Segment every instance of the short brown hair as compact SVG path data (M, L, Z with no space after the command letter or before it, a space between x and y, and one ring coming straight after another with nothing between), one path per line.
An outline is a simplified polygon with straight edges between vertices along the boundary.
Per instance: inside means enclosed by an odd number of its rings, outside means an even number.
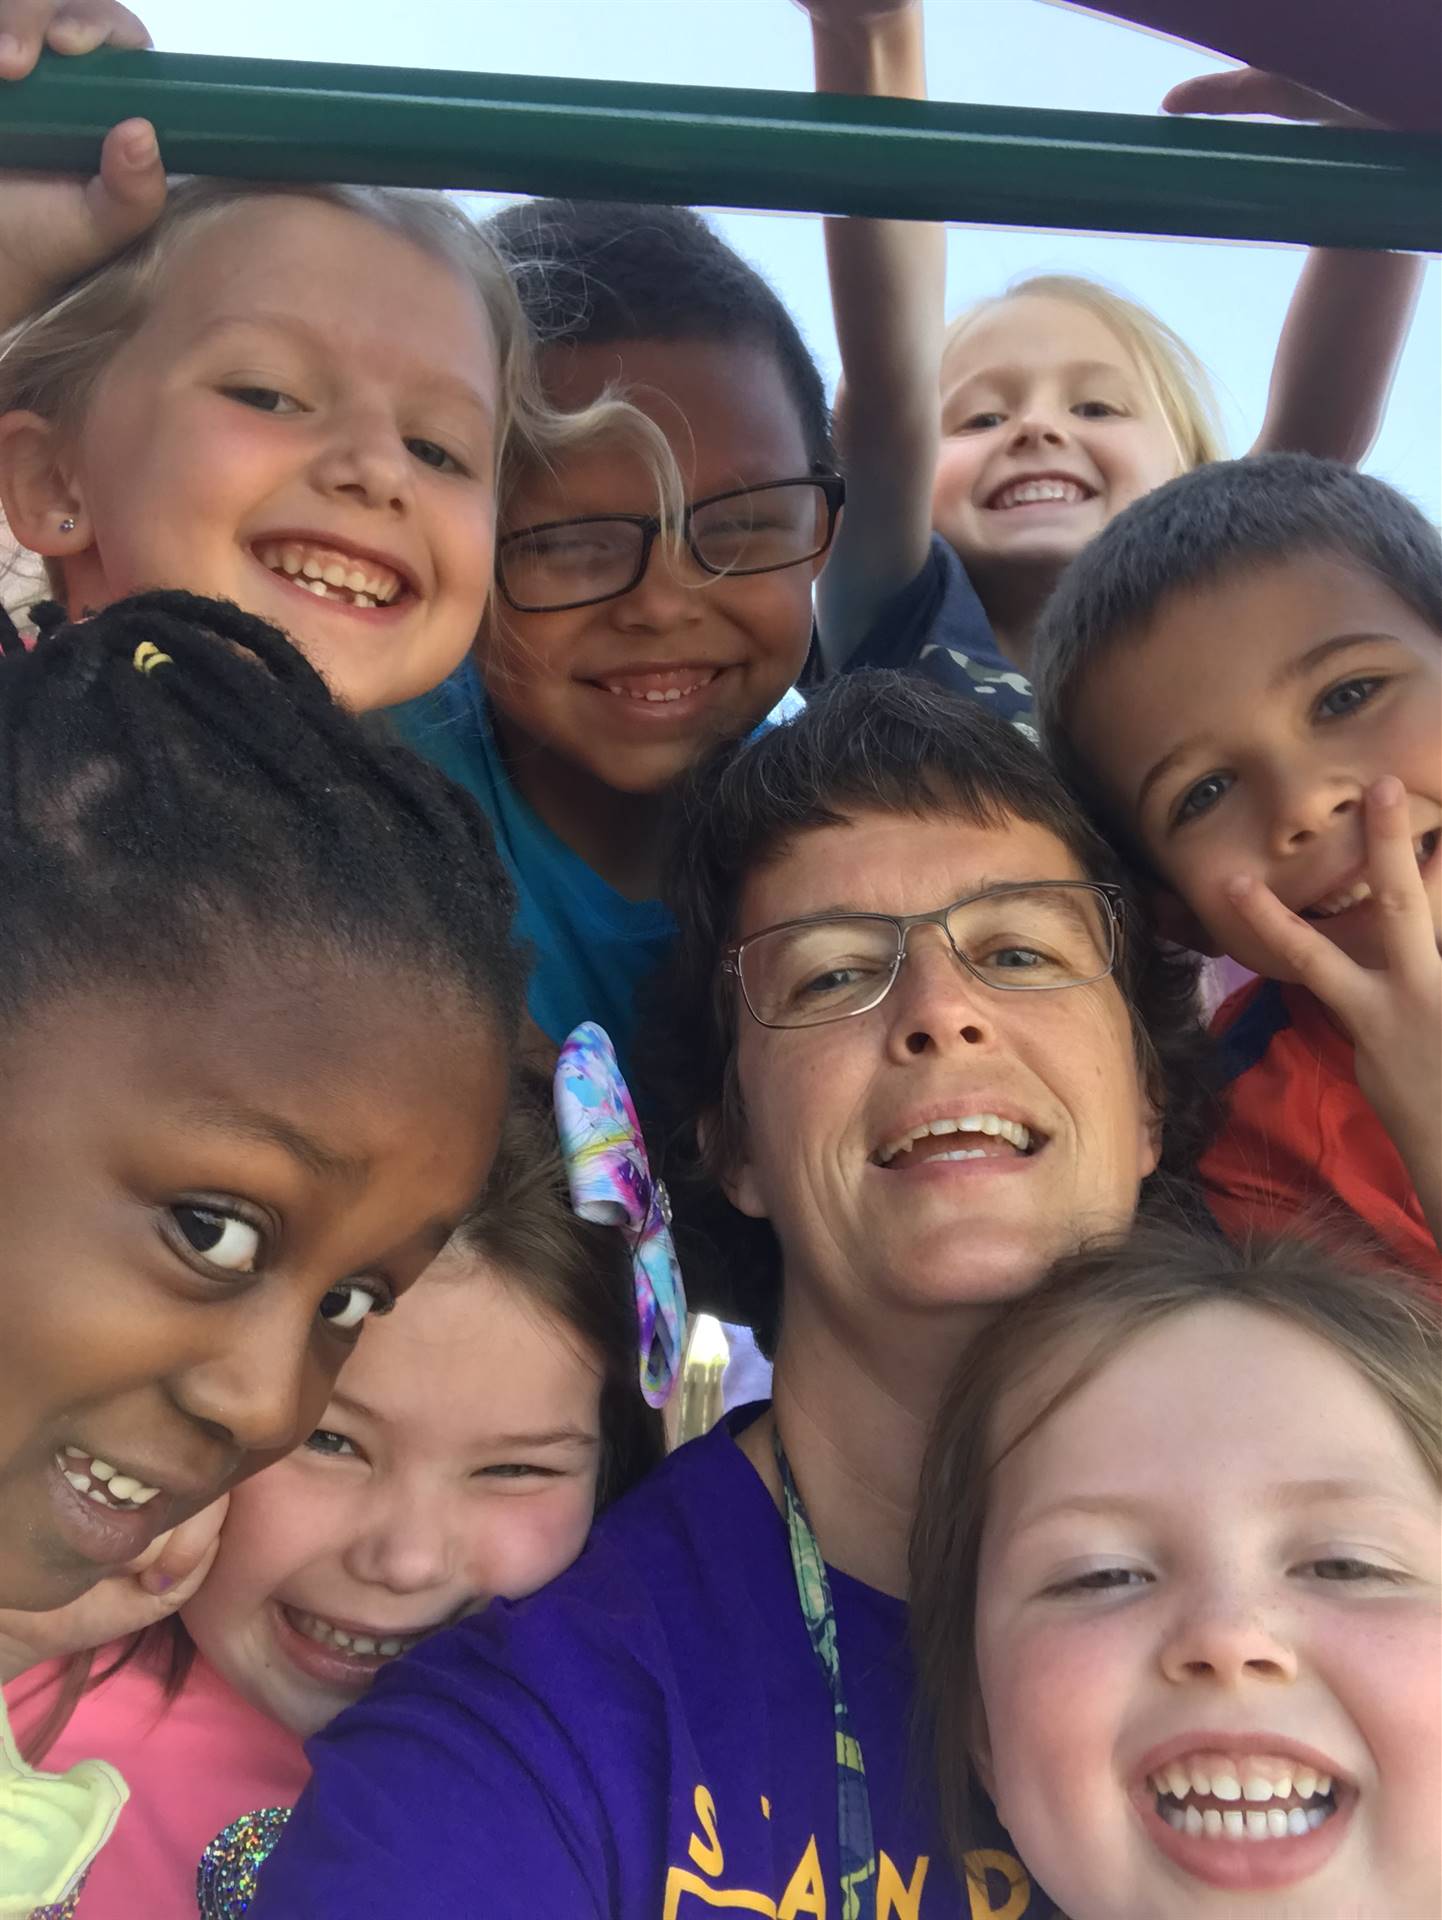
M1127 885L1119 862L1070 797L1049 764L1022 734L982 705L899 672L870 671L845 675L822 688L796 718L710 755L690 774L677 799L665 891L680 928L652 1029L644 1035L665 1163L693 1299L753 1324L764 1348L775 1341L780 1305L780 1248L769 1222L745 1219L721 1197L717 1178L734 1159L745 1117L735 1076L737 1001L734 980L721 969L746 882L805 835L864 811L920 818L956 817L989 829L1024 820L1052 832L1087 878L1122 886L1126 924L1116 967L1146 1091L1164 1120L1162 1167L1147 1185L1148 1199L1181 1193L1212 1124L1193 958L1161 950L1151 938L1142 901ZM699 1115L710 1125L703 1148L696 1125Z
M1000 1464L1137 1337L1183 1312L1220 1301L1268 1314L1314 1336L1346 1358L1390 1407L1432 1478L1442 1486L1442 1310L1412 1277L1376 1268L1346 1243L1309 1233L1236 1247L1218 1239L1151 1224L1058 1261L1038 1288L1005 1307L966 1350L935 1421L921 1480L911 1551L911 1627L917 1658L920 1714L934 1751L944 1831L959 1864L976 1841L971 1827L978 1780L974 1760L984 1724L975 1654L978 1569L992 1477ZM1074 1346L1077 1357L999 1453L994 1425L1000 1401Z

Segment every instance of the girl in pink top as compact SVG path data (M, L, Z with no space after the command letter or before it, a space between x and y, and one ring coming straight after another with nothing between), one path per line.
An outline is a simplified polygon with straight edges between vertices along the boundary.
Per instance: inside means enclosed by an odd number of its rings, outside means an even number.
M357 1347L317 1428L300 1449L234 1491L213 1570L177 1619L83 1661L36 1667L6 1690L13 1726L29 1757L55 1769L97 1752L120 1768L132 1798L80 1896L78 1920L195 1920L197 1867L208 1845L240 1816L293 1804L309 1776L301 1744L367 1689L378 1670L427 1634L496 1597L521 1598L554 1577L580 1553L595 1512L661 1456L660 1422L638 1389L631 1265L620 1236L575 1215L540 1087L518 1088L487 1196L408 1298Z

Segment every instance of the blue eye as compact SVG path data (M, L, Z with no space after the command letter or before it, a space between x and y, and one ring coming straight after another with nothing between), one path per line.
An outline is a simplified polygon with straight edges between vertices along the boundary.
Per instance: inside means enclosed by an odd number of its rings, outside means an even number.
M1214 772L1196 783L1183 795L1174 812L1173 825L1180 825L1211 810L1230 789L1234 776Z
M1101 400L1090 400L1077 403L1071 410L1082 418L1102 418L1119 416L1122 410Z
M1361 709L1369 702L1383 682L1379 676L1354 678L1340 683L1321 697L1316 705L1318 713L1329 718L1342 718Z
M455 457L437 443L423 438L411 438L406 441L407 448L416 459L437 471L462 473L466 471Z
M304 1444L306 1449L329 1457L340 1457L347 1453L354 1454L356 1450L353 1443L345 1436L333 1430L317 1429L309 1435Z

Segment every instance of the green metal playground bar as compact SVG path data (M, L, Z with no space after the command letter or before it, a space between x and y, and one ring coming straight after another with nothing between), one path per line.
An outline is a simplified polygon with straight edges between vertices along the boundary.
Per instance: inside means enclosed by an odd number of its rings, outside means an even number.
M0 90L0 165L81 170L92 168L104 130L129 114L151 118L172 171L256 178L318 179L1028 226L1431 251L1442 250L1442 140L1422 135L766 92L110 51L83 59L46 57L28 82Z

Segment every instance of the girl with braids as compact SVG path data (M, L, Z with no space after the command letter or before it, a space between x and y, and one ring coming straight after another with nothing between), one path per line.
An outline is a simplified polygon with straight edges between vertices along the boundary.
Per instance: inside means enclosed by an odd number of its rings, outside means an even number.
M131 1805L87 1883L81 1914L99 1920L194 1920L197 1868L205 1854L206 1911L234 1915L245 1890L235 1872L254 1853L239 1837L275 1829L310 1774L300 1744L368 1690L381 1668L433 1630L495 1597L522 1598L576 1559L596 1513L625 1491L662 1453L660 1418L637 1389L638 1330L630 1266L621 1235L574 1212L544 1080L526 1077L516 1087L485 1196L398 1310L366 1334L315 1430L299 1450L234 1490L212 1570L178 1617L99 1653L88 1656L35 1669L9 1690L13 1725L31 1760L55 1769L98 1751L120 1766L132 1787Z
M187 1596L137 1558L311 1431L367 1315L390 1307L434 1257L485 1181L504 1107L520 980L508 929L513 896L475 809L432 771L344 715L313 668L275 631L232 607L171 593L139 597L0 659L0 1295L0 1604L19 1611L0 1616L0 1675L143 1625ZM0 1738L0 1914L62 1901L113 1821L124 1790L104 1767L37 1781Z
M517 468L612 437L641 448L650 475L670 465L658 428L608 396L569 415L552 411L535 386L529 332L507 272L469 217L444 195L381 189L191 181L177 189L150 230L24 318L0 294L0 323L19 321L0 342L0 504L18 542L44 560L54 595L72 619L143 588L180 587L227 599L288 631L344 704L361 711L391 705L433 689L467 655L489 595L497 502ZM27 221L25 188L6 183L17 204L3 222L12 251Z

